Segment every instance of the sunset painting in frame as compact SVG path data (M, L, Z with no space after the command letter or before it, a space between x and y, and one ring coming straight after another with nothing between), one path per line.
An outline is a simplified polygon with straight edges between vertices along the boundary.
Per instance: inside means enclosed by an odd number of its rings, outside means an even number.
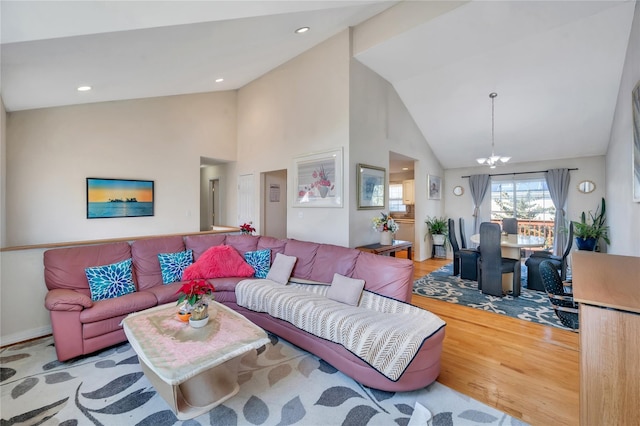
M154 216L154 182L143 180L129 180L94 178L87 178L87 218L91 219L96 218L106 218Z

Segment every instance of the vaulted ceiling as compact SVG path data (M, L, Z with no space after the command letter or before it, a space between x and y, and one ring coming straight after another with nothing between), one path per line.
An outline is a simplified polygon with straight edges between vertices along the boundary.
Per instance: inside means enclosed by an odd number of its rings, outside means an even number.
M614 113L636 1L620 1L484 1L458 2L450 11L417 23L355 55L359 60L393 84L444 168L475 166L475 158L491 154L491 111L490 92L495 92L495 153L511 156L513 163L605 154ZM1 94L8 111L114 100L236 89L350 26L354 26L394 6L399 2L363 1L108 1L83 2L63 1L32 2L3 0L0 4L1 34ZM75 87L85 84L94 87L90 92L77 92ZM388 10L386 25L400 24ZM294 30L306 25L312 29L305 34L294 34ZM438 2L428 2L423 7L436 7Z

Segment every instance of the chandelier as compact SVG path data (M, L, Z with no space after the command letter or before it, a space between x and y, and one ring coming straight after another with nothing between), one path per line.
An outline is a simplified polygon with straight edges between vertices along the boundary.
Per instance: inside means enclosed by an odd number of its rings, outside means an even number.
M495 154L494 149L494 101L497 96L497 93L493 92L488 95L491 99L492 107L492 115L491 138L491 156L487 158L477 158L476 160L479 164L483 165L487 165L493 169L498 165L502 165L509 161L511 157L500 156Z

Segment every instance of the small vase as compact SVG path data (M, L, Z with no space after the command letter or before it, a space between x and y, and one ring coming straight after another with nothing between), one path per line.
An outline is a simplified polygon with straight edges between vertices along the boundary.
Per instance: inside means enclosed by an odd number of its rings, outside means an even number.
M198 319L198 320L191 318L189 318L189 323L191 327L195 328L199 328L203 327L207 324L209 320L209 316L207 316L202 319Z
M380 244L383 245L392 245L393 243L393 235L394 234L389 231L385 231L381 232Z
M329 187L328 186L324 186L320 185L322 186L318 186L318 188L321 198L325 198L328 194L329 190Z

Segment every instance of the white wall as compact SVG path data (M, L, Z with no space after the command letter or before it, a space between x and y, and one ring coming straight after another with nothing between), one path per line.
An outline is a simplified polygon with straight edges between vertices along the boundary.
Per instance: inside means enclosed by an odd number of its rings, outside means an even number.
M605 156L598 156L538 162L512 163L492 170L487 167L459 168L446 170L443 188L443 194L445 205L445 215L456 220L456 235L459 240L458 217L464 217L467 240L472 235L474 219L472 215L473 211L473 202L470 191L468 178L461 178L466 175L480 174L507 173L537 171L559 168L579 168L570 172L570 183L566 209L566 216L568 220L578 220L582 211L594 211L600 204L601 198L605 196ZM577 184L583 180L592 180L596 185L596 190L589 194L583 194L577 191ZM482 221L488 221L490 217L490 192L489 190L481 206L481 215ZM460 197L453 195L453 188L459 185L464 188L464 194ZM533 174L515 175L516 178L544 177L542 173L537 175ZM496 176L496 179L508 178L508 176Z
M631 256L640 256L640 203L634 203L632 197L632 184L633 180L631 163L633 134L631 99L631 92L633 88L640 80L640 4L636 3L634 17L618 98L606 159L606 194L608 215L607 222L611 225L609 253Z
M287 168L288 180L287 236L291 238L349 246L348 231L348 208L301 208L292 206L294 179L292 170L294 158L301 155L343 147L344 165L349 163L348 145L349 141L349 31L344 31L284 64L240 89L238 95L238 174L253 174L256 200L260 199L260 173ZM349 200L351 180L350 175L344 173L343 200ZM253 222L260 233L260 224L258 220ZM259 211L254 216L259 218Z
M6 216L5 212L6 208L6 169L7 165L6 154L6 111L1 96L0 98L0 247L4 247L6 244Z
M443 170L427 142L394 89L387 81L356 60L351 61L350 147L350 155L352 159L347 171L355 179L357 162L385 168L387 172L387 184L389 179L389 152L392 151L417 160L414 169L415 187L415 260L423 260L431 256L431 243L429 238L425 243L426 227L423 219L431 215L440 215L444 205L443 200L426 200L427 174L443 175ZM357 210L357 200L355 195L349 200L351 212L350 217L350 246L355 246L379 242L380 235L371 228L371 219L382 211L388 212L388 200L385 200L385 209L377 210Z
M6 197L7 245L17 245L199 231L200 156L232 161L236 159L236 92L210 93L102 103L7 113L7 181ZM96 177L155 180L155 216L149 217L86 220L86 177Z

